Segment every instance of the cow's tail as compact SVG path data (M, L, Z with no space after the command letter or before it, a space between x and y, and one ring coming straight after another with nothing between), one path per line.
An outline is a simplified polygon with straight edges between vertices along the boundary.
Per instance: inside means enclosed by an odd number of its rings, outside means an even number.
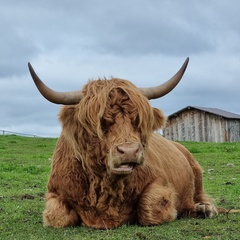
M240 209L231 209L217 208L217 210L219 214L225 213L229 214L227 213L240 213Z

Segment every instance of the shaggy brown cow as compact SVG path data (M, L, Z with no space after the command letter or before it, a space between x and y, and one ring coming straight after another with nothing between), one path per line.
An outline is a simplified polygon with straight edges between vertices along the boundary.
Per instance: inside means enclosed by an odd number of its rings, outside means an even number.
M57 144L53 157L51 174L48 184L48 192L46 196L46 207L43 213L44 226L62 227L82 225L100 229L111 229L126 223L137 223L143 225L156 225L171 221L181 216L204 217L210 217L217 214L217 210L212 203L210 198L204 193L202 181L202 169L192 155L182 145L168 140L152 132L164 126L166 120L164 114L159 110L150 106L148 99L157 98L166 94L175 87L183 75L188 63L187 59L178 73L165 83L155 88L139 89L129 81L115 78L91 81L80 91L59 93L47 88L36 74L29 63L30 72L35 83L42 95L52 102L65 105L61 110L59 117L62 124L62 132Z

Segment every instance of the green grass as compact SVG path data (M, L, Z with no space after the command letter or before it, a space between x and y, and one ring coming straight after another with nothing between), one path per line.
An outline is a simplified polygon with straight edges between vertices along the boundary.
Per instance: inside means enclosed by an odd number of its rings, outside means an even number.
M57 139L43 138L31 138L15 136L0 136L0 239L18 239L16 240L27 239L68 239L72 240L79 239L115 239L133 240L154 239L225 239L239 239L239 230L240 214L221 214L212 219L185 219L177 220L173 222L153 227L127 226L125 225L117 229L102 231L84 227L68 228L62 229L44 228L42 225L42 218L41 214L44 208L44 195L50 170L51 161L50 161ZM206 192L212 196L219 207L240 209L240 143L204 143L184 142L183 144L192 152L204 169L204 181Z

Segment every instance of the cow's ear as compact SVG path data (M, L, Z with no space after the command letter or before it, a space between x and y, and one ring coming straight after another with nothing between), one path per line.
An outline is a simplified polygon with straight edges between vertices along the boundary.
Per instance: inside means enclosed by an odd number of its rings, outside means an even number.
M153 130L156 130L161 128L165 126L166 122L166 118L163 112L160 110L156 108L153 108L154 120Z
M63 106L59 114L59 120L62 124L63 127L68 127L68 125L74 125L74 121L75 111L76 106L75 105L71 105L69 106Z

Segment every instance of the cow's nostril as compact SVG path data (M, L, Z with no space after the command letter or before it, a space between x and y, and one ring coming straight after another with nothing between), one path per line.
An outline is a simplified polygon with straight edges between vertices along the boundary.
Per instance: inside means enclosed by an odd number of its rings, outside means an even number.
M118 153L123 154L126 152L123 150L125 150L124 147L120 146L117 146L116 148Z

